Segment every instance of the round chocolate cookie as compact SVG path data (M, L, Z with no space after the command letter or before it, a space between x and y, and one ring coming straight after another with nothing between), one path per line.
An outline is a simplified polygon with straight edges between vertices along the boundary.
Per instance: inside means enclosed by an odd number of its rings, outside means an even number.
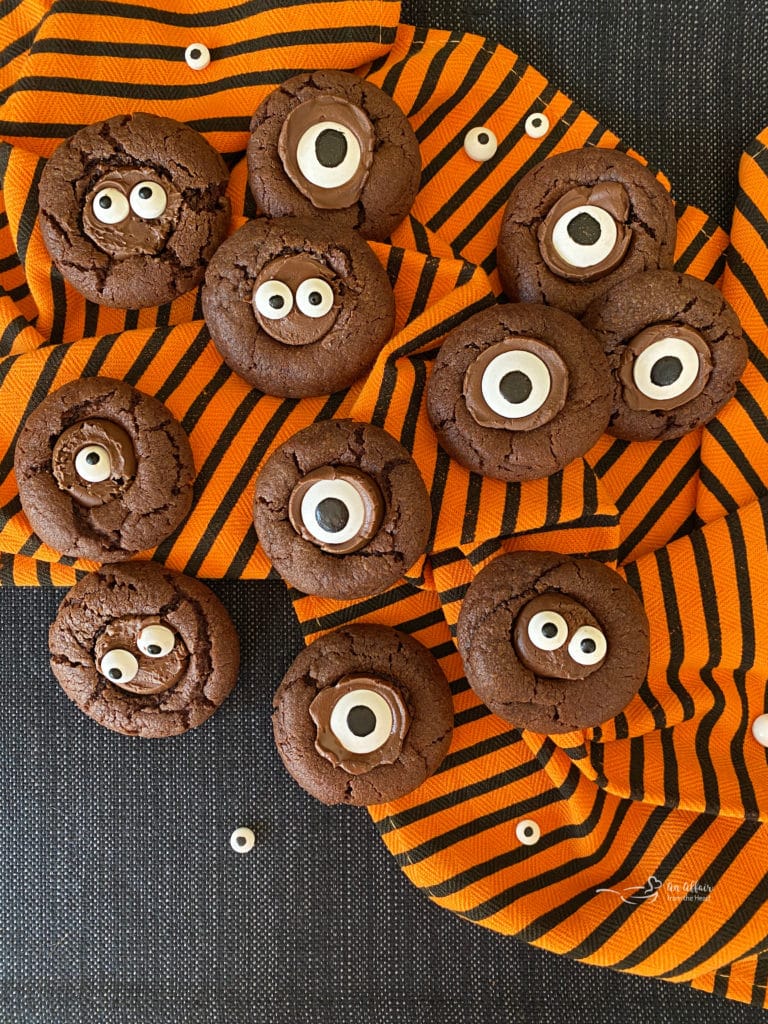
M201 282L206 264L226 234L230 217L230 203L225 194L229 174L221 157L198 132L183 123L146 113L119 115L83 128L60 144L43 169L39 189L41 233L53 261L65 279L92 302L125 309L152 306L170 301Z
M184 520L191 506L195 469L190 445L184 430L162 403L121 381L100 377L72 380L48 396L28 417L16 442L14 466L22 507L38 538L65 555L107 562L125 560L160 543Z
M235 686L239 665L239 640L226 609L208 587L197 580L151 562L134 562L106 567L81 579L66 595L48 632L52 670L68 697L99 724L122 734L152 738L177 735L197 726L211 716Z
M582 322L593 331L608 357L613 379L613 409L608 433L629 440L664 440L676 438L711 420L732 396L749 357L736 314L716 287L691 276L662 269L633 276L617 284L590 305Z
M547 303L579 317L591 301L619 281L644 270L672 267L676 233L676 222L673 200L651 171L630 156L614 150L587 148L551 156L532 168L513 188L503 217L498 244L498 267L504 291L514 300Z
M267 460L257 480L254 503L254 520L258 537L273 566L287 582L305 593L345 600L376 594L395 584L426 549L431 524L431 507L426 487L410 454L393 438L379 427L349 420L330 420L314 423L284 442Z
M630 701L645 679L649 660L649 626L643 605L633 590L615 571L594 560L546 552L518 552L494 558L477 576L466 593L457 624L457 642L469 684L493 713L517 726L541 733L558 733L593 727L616 716Z
M218 250L208 268L202 296L204 314L215 345L228 365L246 380L271 396L298 397L325 394L345 388L365 374L394 330L394 298L387 274L366 242L353 231L306 219L253 220L236 231Z
M427 412L441 444L451 457L476 473L508 481L530 480L549 476L589 450L607 426L611 404L611 381L607 361L595 337L571 316L558 309L536 304L498 305L477 313L448 334L441 347L427 385Z
M434 656L420 643L406 634L384 626L354 624L321 636L299 654L285 675L274 697L273 728L277 749L289 773L308 793L327 804L365 805L393 800L414 790L441 765L450 745L453 725L453 711L450 687Z
M252 116L247 154L250 186L260 209L270 216L307 216L358 231L363 237L383 241L406 216L419 189L421 162L418 142L405 115L387 94L365 80L345 72L324 70L299 74L286 81L264 100Z

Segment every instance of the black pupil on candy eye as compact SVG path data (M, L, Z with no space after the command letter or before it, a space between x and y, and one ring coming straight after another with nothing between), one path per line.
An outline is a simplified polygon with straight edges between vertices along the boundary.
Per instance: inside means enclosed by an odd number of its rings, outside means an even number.
M195 60L200 58L201 54L201 53L199 49L192 49L190 52L190 57Z
M489 141L489 137L487 133L481 131L477 137L478 142L482 145L486 145Z
M601 235L601 228L599 222L592 216L585 212L581 212L570 221L567 226L567 231L572 240L580 245L593 245L598 241Z
M139 189L139 194L140 198L146 200L152 197L152 190L149 186L144 186Z
M546 622L542 627L542 634L547 638L553 638L557 632L557 628L555 624L550 622Z
M499 388L502 395L507 401L513 404L518 404L527 400L532 391L532 384L530 378L524 373L518 370L514 370L504 375L499 384Z
M650 377L653 384L660 387L668 386L676 382L682 372L682 363L676 356L664 356L657 361L653 366L650 373Z
M284 305L285 300L282 296L278 295L273 295L269 297L269 305L274 309L281 309Z
M318 161L323 167L337 167L343 162L347 152L347 140L339 130L329 128L320 132L315 143L315 148Z
M98 453L94 452L90 452L85 456L85 461L90 465L96 465L100 461L100 457Z
M320 305L322 302L322 298L321 294L317 291L312 291L308 297L308 301L311 305L316 306Z
M161 652L161 647L156 644L149 644L147 647L147 652L152 655L159 655Z
M589 654L593 653L596 649L596 644L594 640L589 638L583 639L580 643L580 648L585 654Z
M118 680L122 678L122 671L117 668L113 668L108 671L110 678L114 680Z
M109 209L112 204L112 200L110 196L104 195L99 198L99 204L101 208L105 209Z
M347 524L349 517L349 511L344 502L337 498L329 497L319 502L315 511L315 517L318 524L324 531L334 533L341 531Z
M350 730L355 736L365 736L370 734L375 729L376 723L376 719L374 713L369 707L360 705L352 707L349 712L347 718L347 723Z
M536 117L532 119L531 124L534 128L536 128L540 127L542 123L541 119L542 118Z
M247 842L247 841L246 837L241 835L242 836L238 836L236 841L239 846L245 846Z
M524 831L524 836L525 834L526 838L531 838L534 834L534 830L531 826L527 826Z

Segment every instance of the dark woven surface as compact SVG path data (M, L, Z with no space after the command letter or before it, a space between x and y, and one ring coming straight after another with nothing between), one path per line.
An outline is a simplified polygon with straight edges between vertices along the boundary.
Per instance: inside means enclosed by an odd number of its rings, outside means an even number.
M484 931L437 908L412 888L389 857L364 811L325 808L309 799L286 776L272 747L269 722L270 693L301 644L281 584L215 584L242 635L244 662L239 688L217 716L194 734L154 744L128 741L95 727L70 705L48 671L44 639L61 593L0 590L0 748L2 755L0 842L0 1024L452 1024L548 1024L764 1022L765 1013L668 984L584 967ZM739 3L533 2L431 0L430 4L406 3L403 20L489 34L518 50L583 105L671 174L677 195L727 220L739 150L761 126L759 98L768 96L768 64L758 59L768 25L764 0ZM227 838L239 824L255 827L258 845L248 856L232 853Z

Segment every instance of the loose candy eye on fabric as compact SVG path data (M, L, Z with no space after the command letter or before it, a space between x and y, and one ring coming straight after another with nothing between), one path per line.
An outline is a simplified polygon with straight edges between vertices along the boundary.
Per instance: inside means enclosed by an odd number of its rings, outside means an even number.
M525 131L528 136L535 139L541 138L549 131L550 123L546 115L539 113L533 113L526 118L525 125Z
M464 148L467 155L473 160L480 162L484 162L490 159L496 154L498 147L498 141L496 136L488 127L476 127L469 130L464 137Z
M203 70L210 64L211 60L210 51L206 46L200 43L192 43L185 50L184 58L188 66L193 70Z

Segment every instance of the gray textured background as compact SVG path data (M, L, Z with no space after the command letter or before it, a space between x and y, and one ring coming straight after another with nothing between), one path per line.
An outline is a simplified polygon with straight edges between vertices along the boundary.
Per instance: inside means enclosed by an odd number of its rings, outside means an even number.
M437 908L413 889L391 861L363 810L323 808L286 777L270 742L270 694L301 643L281 584L215 584L242 635L244 662L239 688L216 717L196 733L155 744L127 741L92 724L69 705L46 667L45 635L61 593L0 590L0 815L0 1024L455 1024L549 1024L765 1022L765 1013L675 986L575 964L481 930ZM677 197L698 204L727 224L739 151L768 118L763 98L768 96L768 65L763 56L768 14L764 0L724 3L597 0L405 3L403 20L490 35L514 49L671 175ZM255 827L258 846L244 857L229 850L228 835L240 824Z

